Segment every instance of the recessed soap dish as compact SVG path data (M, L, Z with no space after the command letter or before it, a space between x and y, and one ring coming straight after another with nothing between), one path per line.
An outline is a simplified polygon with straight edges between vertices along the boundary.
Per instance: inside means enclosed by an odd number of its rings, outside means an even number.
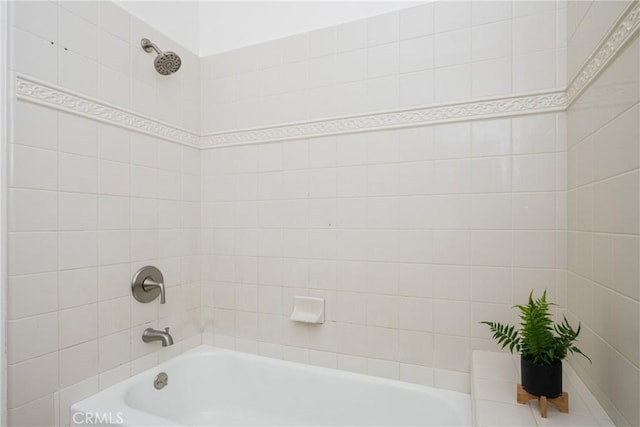
M324 299L322 298L295 296L294 299L294 307L291 319L298 322L318 324L324 323Z

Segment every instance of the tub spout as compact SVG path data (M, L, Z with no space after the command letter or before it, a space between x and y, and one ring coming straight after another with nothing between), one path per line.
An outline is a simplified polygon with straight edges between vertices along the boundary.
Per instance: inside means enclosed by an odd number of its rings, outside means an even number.
M173 339L169 332L168 326L164 331L156 330L152 328L148 328L143 332L142 337L143 342L148 343L146 342L160 341L162 342L162 346L165 347L173 345L174 343Z

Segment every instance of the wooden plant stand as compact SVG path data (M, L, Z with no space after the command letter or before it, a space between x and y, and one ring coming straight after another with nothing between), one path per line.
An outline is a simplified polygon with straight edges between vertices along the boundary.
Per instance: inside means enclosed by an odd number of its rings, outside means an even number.
M568 393L564 392L559 396L552 399L548 399L544 396L536 396L527 392L522 386L521 384L517 384L517 402L521 404L526 404L529 400L538 399L540 413L543 418L547 418L547 403L554 405L561 413L569 413L569 400Z

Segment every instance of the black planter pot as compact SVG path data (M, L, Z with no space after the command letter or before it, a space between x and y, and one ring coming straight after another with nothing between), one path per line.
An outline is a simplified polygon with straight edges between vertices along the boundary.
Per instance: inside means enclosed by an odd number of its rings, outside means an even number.
M552 365L548 365L536 364L531 361L521 357L521 379L523 388L528 392L536 396L544 396L548 398L554 398L562 395L562 362L560 361Z

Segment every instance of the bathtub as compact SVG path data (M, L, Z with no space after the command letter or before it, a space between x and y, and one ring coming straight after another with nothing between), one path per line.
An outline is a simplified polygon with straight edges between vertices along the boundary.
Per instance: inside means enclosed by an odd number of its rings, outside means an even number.
M322 425L380 425L467 426L472 424L470 396L466 394L330 369L277 360L208 346L200 346L72 405L70 416L71 425L176 426L261 425L265 426ZM154 379L161 372L168 374L168 385L158 391L154 386Z

